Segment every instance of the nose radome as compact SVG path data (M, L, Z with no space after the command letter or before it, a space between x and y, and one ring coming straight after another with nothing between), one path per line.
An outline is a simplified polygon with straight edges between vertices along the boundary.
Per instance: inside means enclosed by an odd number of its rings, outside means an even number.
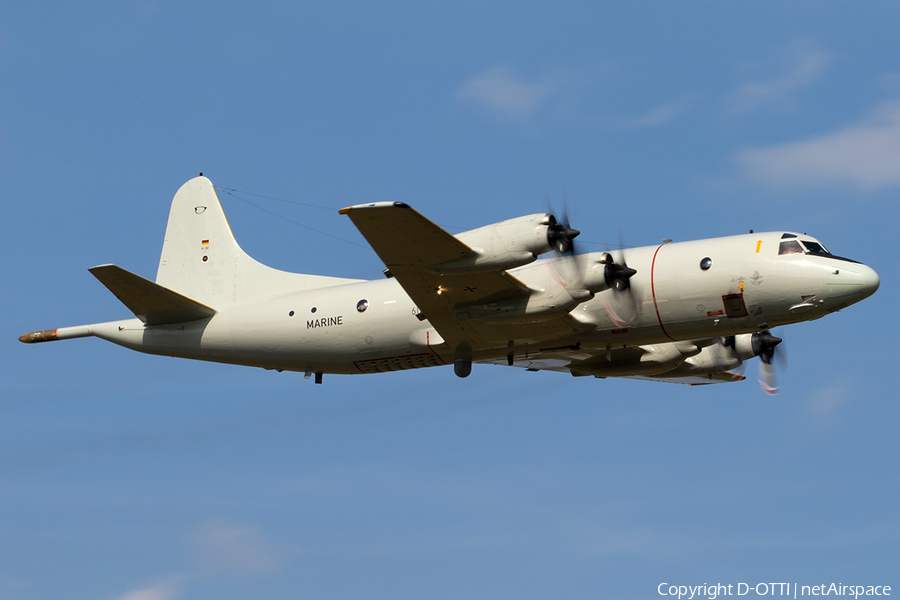
M857 269L862 290L866 295L862 297L867 297L875 293L880 285L880 278L875 270L865 265L860 265L861 269Z
M834 271L834 278L826 286L826 293L832 304L829 310L836 311L856 303L874 294L880 284L880 279L874 269L862 264L854 264Z

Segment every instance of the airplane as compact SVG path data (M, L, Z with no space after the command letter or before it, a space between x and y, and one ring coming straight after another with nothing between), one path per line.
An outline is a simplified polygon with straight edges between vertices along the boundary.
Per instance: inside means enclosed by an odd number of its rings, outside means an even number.
M155 282L108 263L88 270L135 314L130 319L31 332L19 337L22 342L33 343L93 336L143 353L299 372L321 384L324 374L371 374L452 364L457 377L469 376L474 362L600 378L622 377L696 385L740 381L743 361L760 356L760 386L770 395L779 391L773 365L781 339L771 333L771 328L817 319L867 298L880 287L878 273L864 264L831 254L818 240L805 234L781 231L738 235L605 252L574 253L574 240L579 232L551 214L527 215L452 235L403 202L380 202L350 206L338 212L349 217L386 266L383 278L369 281L284 272L252 260L237 244L210 179L200 175L179 188L172 202Z

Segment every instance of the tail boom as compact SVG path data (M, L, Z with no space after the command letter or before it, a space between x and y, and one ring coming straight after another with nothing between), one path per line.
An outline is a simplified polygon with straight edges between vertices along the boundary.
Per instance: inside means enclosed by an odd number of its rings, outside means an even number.
M20 342L27 343L36 343L93 336L89 325L77 326L53 329L30 332L23 335L18 338Z

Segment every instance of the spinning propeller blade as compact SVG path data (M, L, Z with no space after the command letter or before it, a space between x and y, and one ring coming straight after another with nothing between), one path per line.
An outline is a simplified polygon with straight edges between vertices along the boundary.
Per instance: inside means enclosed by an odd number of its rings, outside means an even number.
M780 390L777 381L777 370L785 368L786 364L786 354L782 339L773 335L768 330L749 335L749 348L746 340L739 345L734 335L717 338L717 345L715 351L715 356L721 370L742 374L747 360L756 356L760 358L758 381L759 385L767 394L774 395Z
M549 264L567 289L577 289L583 287L584 269L579 260L575 249L574 238L579 235L580 231L571 227L565 201L563 203L563 209L559 220L554 215L553 208L548 199L548 212L550 212L550 223L548 227L548 241L553 248L557 259Z
M631 288L630 279L637 273L635 269L628 267L625 255L624 246L620 241L620 248L618 262L611 252L604 252L600 261L604 266L604 278L610 292L604 296L604 303L608 313L613 322L621 327L628 327L636 324L641 315L642 304Z
M548 241L554 248L559 255L574 255L574 238L580 234L580 231L570 227L567 212L564 206L561 220L557 220L551 213L551 221L548 227Z
M753 338L753 351L758 354L760 359L760 366L758 378L758 382L763 391L770 395L774 395L778 393L779 389L777 382L775 365L772 363L776 361L783 366L785 363L784 348L781 352L776 352L777 347L782 343L782 339L772 335L768 330L757 334Z

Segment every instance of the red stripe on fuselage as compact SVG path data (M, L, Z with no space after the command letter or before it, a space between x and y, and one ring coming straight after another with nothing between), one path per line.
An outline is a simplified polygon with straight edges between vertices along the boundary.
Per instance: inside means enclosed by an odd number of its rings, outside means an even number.
M651 292L655 310L659 324L664 335L671 340L676 341L667 332L662 321L659 310L655 290L655 265L657 254L663 245L659 245L654 253L651 266Z

